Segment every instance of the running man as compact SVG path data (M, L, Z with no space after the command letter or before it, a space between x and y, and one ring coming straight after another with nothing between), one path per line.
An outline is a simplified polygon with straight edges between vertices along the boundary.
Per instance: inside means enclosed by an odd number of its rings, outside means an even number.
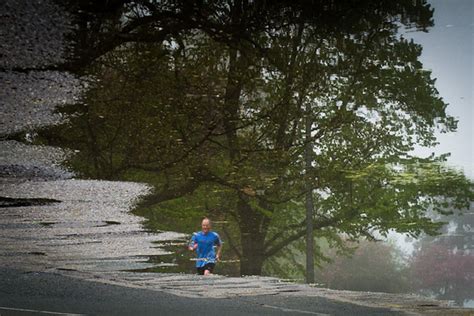
M211 231L211 222L206 216L202 221L201 228L202 226L202 231L194 233L188 247L189 251L196 251L197 255L196 264L197 273L200 275L209 275L213 272L216 262L219 261L221 256L222 242L219 236L216 232ZM215 248L218 248L216 253Z

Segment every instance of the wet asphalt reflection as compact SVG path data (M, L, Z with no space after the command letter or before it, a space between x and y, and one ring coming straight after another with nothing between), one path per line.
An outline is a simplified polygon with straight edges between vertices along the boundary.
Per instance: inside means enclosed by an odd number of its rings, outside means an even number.
M157 265L148 262L148 256L160 256L168 253L155 242L181 240L187 236L172 232L151 233L144 231L141 223L143 219L128 213L138 196L145 194L148 189L144 184L87 180L25 181L6 179L0 179L0 196L19 199L53 199L61 202L27 206L9 206L0 208L0 264L4 266L22 266L28 269L63 269L100 271L142 269Z
M64 122L64 117L54 111L60 106L78 102L87 85L85 78L80 78L68 72L55 70L55 65L63 63L67 58L68 47L67 38L73 27L70 16L53 1L21 1L7 0L0 3L0 11L2 18L0 53L0 260L0 266L38 271L51 270L100 272L145 269L162 265L174 265L169 262L150 262L149 256L156 258L170 253L158 243L182 240L186 236L172 232L146 232L141 223L144 219L129 213L138 199L150 190L145 184L89 180L77 180L75 173L65 168L62 164L73 152L61 148L33 145L36 129Z

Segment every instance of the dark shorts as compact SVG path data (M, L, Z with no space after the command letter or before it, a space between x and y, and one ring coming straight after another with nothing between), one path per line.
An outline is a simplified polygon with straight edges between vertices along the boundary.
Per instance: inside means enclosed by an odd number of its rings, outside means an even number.
M213 263L207 263L206 265L202 267L196 268L197 269L197 273L200 275L204 275L205 270L209 270L212 273L215 266L215 264Z

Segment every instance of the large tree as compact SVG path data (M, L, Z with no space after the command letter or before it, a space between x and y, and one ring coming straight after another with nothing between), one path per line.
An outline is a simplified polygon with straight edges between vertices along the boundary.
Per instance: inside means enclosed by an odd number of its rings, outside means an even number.
M419 159L409 155L414 144L433 145L435 128L454 132L456 123L445 111L446 106L434 87L434 81L418 60L422 47L397 35L399 23L424 29L432 24L430 6L410 1L341 1L299 2L233 1L201 2L107 1L103 13L100 5L81 9L90 14L78 31L84 41L70 67L95 77L83 103L65 108L65 112L72 113L69 124L42 133L49 142L70 146L79 150L73 165L87 176L146 181L155 186L155 191L142 203L150 215L165 203L167 208L182 207L185 200L188 210L207 209L235 224L236 229L229 229L228 239L235 254L241 257L241 274L260 274L265 259L278 253L288 244L303 237L306 230L303 202L305 194L310 193L314 201L314 233L336 240L341 232L355 238L361 235L370 237L375 229L386 233L391 229L416 235L423 231L434 233L438 226L425 216L426 205L433 205L437 209L446 203L461 208L472 198L472 186L463 176L442 166L443 157Z

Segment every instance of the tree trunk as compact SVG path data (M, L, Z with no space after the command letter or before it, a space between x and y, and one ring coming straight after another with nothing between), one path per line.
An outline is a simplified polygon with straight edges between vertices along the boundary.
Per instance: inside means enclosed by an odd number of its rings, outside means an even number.
M263 252L264 248L264 239L261 234L249 232L241 232L242 251L242 255L240 263L240 275L261 275L264 261L265 260ZM250 232L253 227L249 227Z
M268 223L269 221L267 217L253 210L249 204L242 197L237 206L240 220L239 221L241 236L241 240L242 254L240 264L240 271L241 275L259 275L262 273L262 269L265 258L264 253L264 244Z

